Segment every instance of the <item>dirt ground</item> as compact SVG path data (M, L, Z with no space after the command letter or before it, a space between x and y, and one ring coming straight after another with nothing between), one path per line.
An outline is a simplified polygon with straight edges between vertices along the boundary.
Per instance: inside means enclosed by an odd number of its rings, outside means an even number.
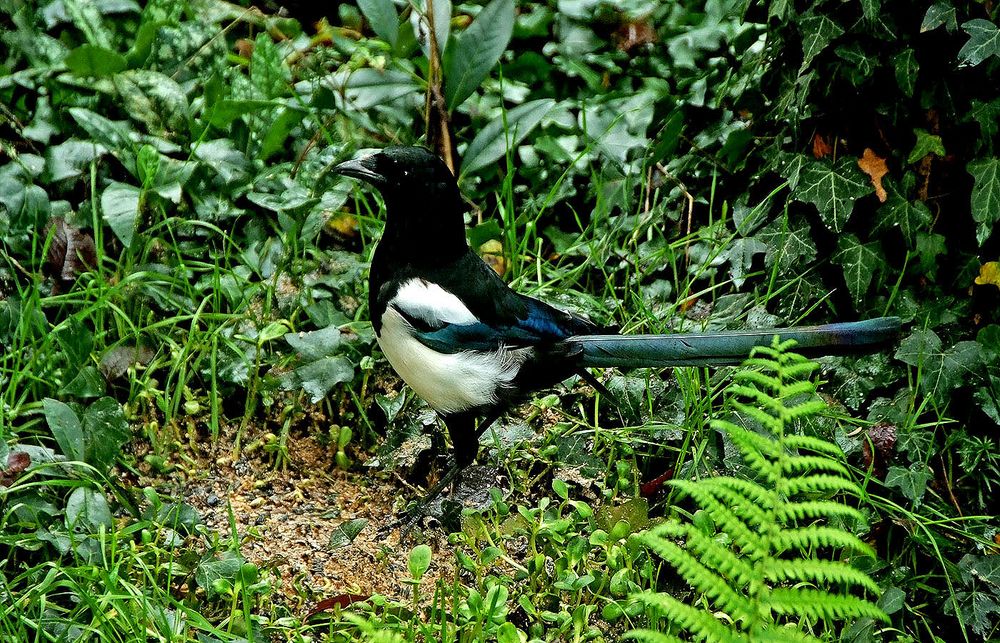
M185 454L195 466L180 467L169 475L169 482L154 485L197 509L208 527L224 536L230 533L230 506L239 536L242 554L258 566L272 570L281 581L280 589L293 609L309 608L320 600L346 594L366 596L376 593L395 599L405 599L413 590L402 582L409 577L407 566L409 549L420 541L429 543L434 553L432 564L424 579L425 587L432 587L439 577L452 578L455 572L452 553L441 530L427 530L401 545L399 529L379 532L393 521L398 498L418 498L420 492L381 472L344 472L333 467L334 451L310 435L289 435L288 447L290 462L285 471L277 470L258 450L232 462L227 450ZM350 544L333 548L329 540L341 524L359 517L369 522ZM210 449L206 441L198 441L198 447ZM218 445L232 445L231 441L220 439Z

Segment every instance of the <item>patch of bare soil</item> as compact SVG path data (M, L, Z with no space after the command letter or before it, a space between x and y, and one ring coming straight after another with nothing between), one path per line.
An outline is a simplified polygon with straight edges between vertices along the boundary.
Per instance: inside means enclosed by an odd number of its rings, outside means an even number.
M225 448L232 443L222 438L217 448L199 442L204 451L193 453L188 445L185 456L196 464L170 474L167 485L153 483L198 509L207 526L225 536L231 532L229 511L231 507L243 555L259 566L273 570L291 609L301 609L320 599L347 594L366 596L375 593L402 600L413 590L402 582L409 577L407 562L412 542L401 544L399 530L379 533L395 519L394 509L398 496L415 494L398 481L376 472L345 472L333 468L334 452L311 435L290 435L288 446L290 461L285 471L277 470L256 452L232 463ZM424 581L430 587L439 578L454 578L453 554L443 533L430 531L423 535L432 539L433 561ZM335 549L329 545L330 537L343 522L359 518L368 519L368 524L352 543Z

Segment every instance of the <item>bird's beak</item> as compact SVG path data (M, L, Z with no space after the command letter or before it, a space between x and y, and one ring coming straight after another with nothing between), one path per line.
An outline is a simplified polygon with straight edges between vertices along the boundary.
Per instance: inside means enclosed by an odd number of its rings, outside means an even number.
M376 171L375 166L375 155L371 154L360 158L349 160L336 165L333 169L334 173L363 180L372 185L378 187L385 185L387 181L385 176Z

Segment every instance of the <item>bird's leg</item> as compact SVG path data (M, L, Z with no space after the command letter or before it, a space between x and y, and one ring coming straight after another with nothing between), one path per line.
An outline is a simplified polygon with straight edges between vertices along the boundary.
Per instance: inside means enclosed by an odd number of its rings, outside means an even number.
M453 443L455 455L449 456L444 474L413 507L405 512L402 516L384 529L390 530L400 527L404 536L426 513L427 509L438 497L449 484L456 486L460 481L462 471L474 461L478 451L479 438L501 415L501 411L495 411L475 425L475 415L469 413L451 414L443 416Z

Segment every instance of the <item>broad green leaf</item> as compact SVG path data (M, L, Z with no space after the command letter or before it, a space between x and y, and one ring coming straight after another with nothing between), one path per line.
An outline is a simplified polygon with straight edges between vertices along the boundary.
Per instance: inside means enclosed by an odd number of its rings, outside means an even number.
M234 584L243 565L247 561L237 552L228 550L222 552L218 559L210 559L199 564L195 572L195 579L197 583L206 593L210 598L219 593L217 581L226 581Z
M106 498L100 491L87 487L77 487L68 497L66 505L66 523L68 528L81 533L97 533L102 526L109 530L112 526L112 515Z
M329 549L337 549L351 544L369 522L366 518L356 518L340 524L332 530L329 538L328 545Z
M844 33L843 28L825 15L814 15L803 18L799 24L802 37L803 60L799 70L800 75L807 69L814 58L824 49L828 46L830 42Z
M956 11L952 3L943 1L937 2L929 7L924 16L920 29L921 33L935 29L943 25L946 26L947 31L951 32L958 28L957 22Z
M278 152L285 149L285 143L294 128L300 124L307 113L302 110L290 107L282 107L262 138L258 158L265 161Z
M913 148L908 156L907 162L912 164L920 160L929 154L933 153L940 157L944 157L946 153L941 137L937 135L933 135L925 130L919 128L915 128L916 141Z
M897 84L905 96L912 97L915 87L916 81L919 71L919 63L916 59L913 48L907 48L894 57L893 62Z
M75 75L86 77L107 77L127 69L127 62L125 57L118 53L92 44L84 44L70 51L65 60L66 67Z
M962 384L967 375L973 374L983 362L984 354L982 346L972 340L959 342L947 350L942 350L942 342L934 331L927 329L918 329L902 340L894 356L902 362L920 369L920 384L923 391L929 394L944 394Z
M338 384L350 381L354 375L354 366L350 360L343 356L338 356L323 357L317 360L304 364L282 378L282 388L286 390L301 388L309 395L310 402L314 404L323 399L333 387Z
M78 398L92 398L102 396L106 391L106 381L96 366L88 365L77 371L70 381L65 383L60 390L60 395L66 395Z
M342 332L335 326L330 326L319 330L285 334L284 338L293 349L303 358L309 360L314 360L334 354L340 349Z
M358 6L378 37L395 47L399 34L399 20L393 0L358 0Z
M802 170L799 183L794 193L795 199L815 204L825 225L836 233L841 231L852 213L855 200L873 192L874 188L868 178L859 170L855 159L844 156L835 165L825 161L815 161L810 163Z
M90 404L82 414L82 423L86 452L86 462L102 473L107 473L120 455L123 446L131 437L130 427L118 402L111 397L104 397Z
M448 47L443 58L444 93L448 111L453 110L462 103L475 91L497 63L509 43L513 29L515 14L515 0L492 0L479 14L465 31Z
M933 218L929 208L921 201L910 201L887 180L889 199L877 210L875 230L884 230L897 227L912 247L916 240L918 232L929 226Z
M992 56L1000 56L1000 31L994 23L984 19L973 19L962 24L962 29L969 35L969 39L958 53L958 59L966 65L975 66Z
M817 250L807 223L800 220L787 225L783 217L774 221L765 226L755 237L766 245L765 265L772 267L776 261L780 271L784 271L796 267L801 267L810 263L816 258Z
M553 99L538 99L518 106L508 111L505 118L495 118L480 130L464 151L461 174L474 173L503 157L509 148L514 149L536 127L556 103Z
M915 505L919 505L926 490L927 484L934 476L928 467L922 463L915 463L909 468L894 466L889 467L884 482L886 487L899 489L901 493Z
M1000 127L1000 98L986 101L974 100L971 101L972 109L970 114L972 118L976 120L980 127L982 136L981 140L987 144L987 149L992 152L992 142Z
M424 88L412 74L396 69L378 70L370 68L363 68L343 77L342 86L346 109L363 111L390 102L404 96L418 93L423 94ZM335 84L339 77L339 73L334 79Z
M55 182L81 175L93 160L107 153L107 149L103 146L90 141L84 141L69 139L58 145L48 147L45 152L47 173L50 181Z
M186 95L180 85L170 77L160 72L144 69L136 69L119 73L112 78L123 103L123 107L131 117L145 123L152 133L169 135L174 132L187 131L188 103Z
M769 246L755 236L750 238L737 238L732 240L726 250L721 254L720 258L730 262L729 273L736 287L741 288L745 281L747 273L751 267L755 256L759 254L765 254L768 250Z
M973 219L978 223L976 236L978 242L981 246L992 234L994 224L1000 219L1000 158L987 158L969 162L966 167L967 171L973 176L975 182L971 194L971 206Z
M408 561L408 565L410 574L413 579L419 581L429 568L431 560L431 548L424 543L413 548L410 553Z
M111 182L101 195L101 207L104 219L118 238L126 248L130 248L133 241L135 231L138 223L141 194L140 189L134 186L117 182Z
M832 257L833 262L842 266L847 287L857 308L861 309L861 304L868 290L874 275L885 263L878 242L862 243L852 234L842 235L838 242L839 252Z
M251 82L263 99L271 99L279 97L288 93L290 74L283 62L280 50L268 33L262 31L256 39L254 48L249 67Z
M440 56L448 48L452 13L452 0L434 0L433 7L434 33ZM415 38L420 45L425 56L430 58L430 49L428 21L426 14L426 0L418 0L411 5L416 9L410 13L410 20Z
M126 121L113 121L101 115L81 107L74 107L69 109L69 113L94 141L100 144L119 160L128 172L136 176L135 156L134 145L130 136L134 132Z
M42 403L43 412L47 423L63 455L72 460L85 461L85 445L83 427L75 412L66 404L50 398L45 398Z
M251 168L250 162L242 151L237 149L231 139L221 138L200 143L193 151L194 156L212 169L224 185L244 182L248 179Z
M244 116L276 107L277 103L270 100L251 100L247 99L241 100L224 99L215 103L206 110L206 116L209 123L221 129L227 128L236 120Z

